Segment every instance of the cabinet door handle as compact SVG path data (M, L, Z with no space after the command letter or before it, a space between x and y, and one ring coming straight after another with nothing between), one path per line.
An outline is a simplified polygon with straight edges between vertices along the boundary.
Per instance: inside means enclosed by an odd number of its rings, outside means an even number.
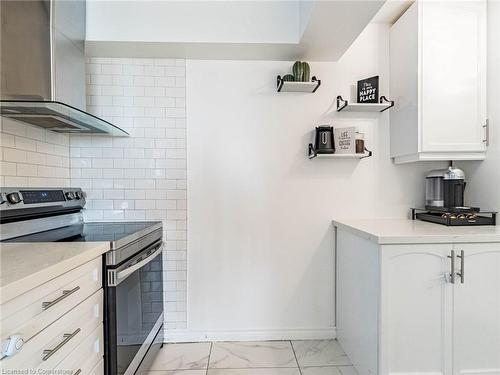
M453 250L451 250L451 255L450 255L447 257L451 259L451 266L450 281L453 285L455 282L455 251Z
M46 310L63 300L80 289L79 285L78 287L77 285L76 287L70 290L63 290L62 295L54 300L53 301L43 302L42 305L42 309L45 310Z
M44 350L43 352L44 356L41 360L45 361L47 360L59 350L74 337L82 330L79 328L72 333L70 334L64 334L63 337L64 339L57 345L52 349Z
M483 125L483 127L485 130L485 139L483 141L487 147L488 146L490 145L489 123L489 119L487 119L485 123L485 125Z
M465 268L464 261L465 259L464 254L464 250L461 250L461 254L457 257L461 259L461 264L460 271L458 274L459 277L460 275L461 282L463 285L464 281L464 274Z

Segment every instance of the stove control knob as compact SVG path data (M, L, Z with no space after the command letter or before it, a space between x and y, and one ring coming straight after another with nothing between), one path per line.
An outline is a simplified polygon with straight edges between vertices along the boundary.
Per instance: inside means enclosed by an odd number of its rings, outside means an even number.
M76 191L75 194L76 199L79 200L84 199L85 197L85 196L84 192L80 191Z
M71 191L69 191L65 193L66 198L67 200L71 200L75 199L75 194Z
M22 199L20 194L16 192L11 193L7 194L7 201L11 204L15 204L20 203Z

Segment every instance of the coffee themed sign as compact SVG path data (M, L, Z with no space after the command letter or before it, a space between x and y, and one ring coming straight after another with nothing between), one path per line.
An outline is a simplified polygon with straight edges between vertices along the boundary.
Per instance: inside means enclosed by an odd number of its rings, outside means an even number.
M376 76L358 81L357 86L357 103L378 103L379 99L379 76Z
M355 154L355 139L356 127L347 127L345 128L337 128L334 130L335 152L338 154Z

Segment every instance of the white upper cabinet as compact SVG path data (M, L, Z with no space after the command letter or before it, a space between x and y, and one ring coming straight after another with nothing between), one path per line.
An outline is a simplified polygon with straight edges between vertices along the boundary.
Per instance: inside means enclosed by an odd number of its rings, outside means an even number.
M391 155L396 163L432 160L484 160L487 142L486 99L486 0L477 1L416 1L391 28L390 43L391 64L390 71L390 97L397 103L390 113L391 139Z

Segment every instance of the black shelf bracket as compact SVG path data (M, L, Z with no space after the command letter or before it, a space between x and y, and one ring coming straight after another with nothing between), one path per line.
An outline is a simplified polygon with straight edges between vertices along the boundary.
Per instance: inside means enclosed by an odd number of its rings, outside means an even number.
M395 102L394 100L388 100L385 96L381 96L379 100L379 103L383 104L384 103L390 103L390 105L379 112L383 112L394 106Z
M285 81L283 79L279 74L277 77L277 92L281 92L282 89ZM311 82L316 82L316 86L314 88L311 92L311 93L315 93L320 86L321 84L321 80L318 80L316 76L314 76L311 78ZM296 82L294 81L288 81L291 82Z
M338 112L345 108L348 104L348 101L343 99L342 96L338 95L336 99L337 109Z
M313 158L317 157L317 154L312 143L309 143L308 148L308 155L309 159L313 159Z
M370 150L368 150L365 146L364 151L368 153L364 156L359 159L362 159L367 158L372 156L373 154L374 153Z

